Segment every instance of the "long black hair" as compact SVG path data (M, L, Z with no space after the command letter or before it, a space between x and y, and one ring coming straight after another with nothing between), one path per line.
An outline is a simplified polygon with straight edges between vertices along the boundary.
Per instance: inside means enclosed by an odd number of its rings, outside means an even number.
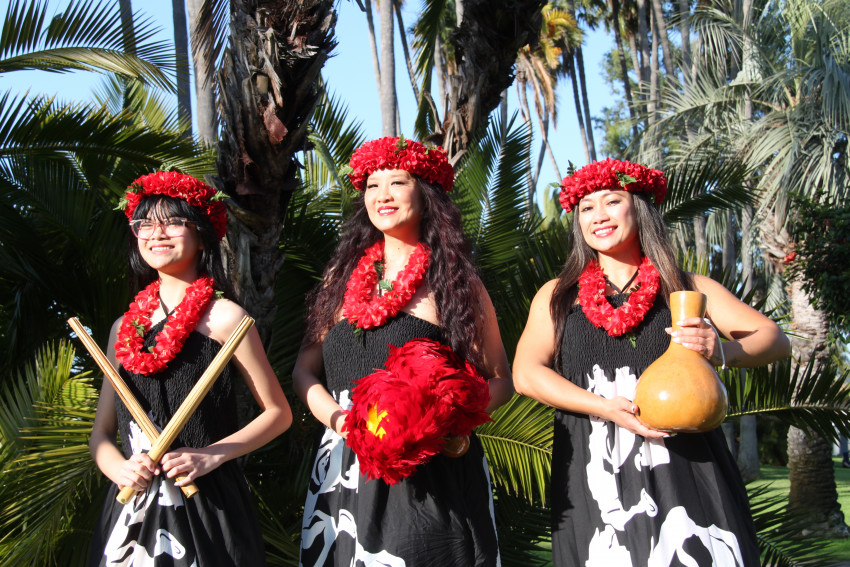
M678 266L663 218L656 207L644 193L630 192L633 200L640 244L642 253L650 259L659 273L661 283L659 295L665 302L669 302L669 294L675 291L694 290L694 285L691 275ZM560 363L560 349L567 315L575 302L578 294L577 283L580 276L590 262L597 259L597 252L588 245L583 236L579 221L580 212L576 208L571 224L573 247L563 268L558 277L550 302L550 313L555 329L555 365Z
M220 291L229 299L233 299L232 287L225 274L219 240L214 228L206 214L183 199L162 195L151 195L142 199L133 214L133 220L150 218L159 221L172 217L187 218L198 233L202 247L198 257L196 267L200 275L206 275L213 278L216 290ZM131 288L136 292L158 278L158 273L141 257L136 238L131 234L129 249L129 260L131 275Z
M479 322L480 306L478 275L472 262L470 248L463 234L460 213L448 196L441 188L414 175L423 199L423 212L420 225L421 240L431 248L431 257L426 277L429 288L434 296L439 323L443 329L450 347L458 354L470 360L473 364L480 365L482 359ZM309 307L305 344L319 342L339 318L348 279L367 248L383 238L382 233L370 222L362 193L354 202L355 212L344 224L340 241L324 272L323 282L316 286L308 298Z

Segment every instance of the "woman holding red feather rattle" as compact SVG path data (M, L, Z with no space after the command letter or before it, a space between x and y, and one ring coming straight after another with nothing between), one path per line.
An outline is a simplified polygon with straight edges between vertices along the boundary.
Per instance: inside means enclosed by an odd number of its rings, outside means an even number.
M517 391L556 408L552 463L553 555L555 566L666 566L674 564L741 566L759 565L759 553L746 493L736 465L717 426L725 412L724 404L719 419L675 436L647 425L651 397L637 398L644 391L638 381L652 374L647 369L674 352L680 361L690 357L692 366L687 372L665 372L657 400L668 400L674 387L690 388L700 367L712 373L711 365L758 366L789 356L789 341L774 322L742 302L715 281L679 269L658 208L668 189L663 172L630 162L610 159L583 167L563 180L560 201L566 212L572 211L573 248L560 276L544 285L536 295L513 362ZM683 290L697 291L707 297L709 319L676 315L674 297L704 297ZM665 407L660 422L677 412ZM725 392L714 375L714 386ZM721 344L719 334L730 340Z
M165 429L245 314L243 308L227 298L230 288L224 276L219 240L226 234L226 209L213 189L193 177L176 172L157 172L139 177L129 188L122 204L134 239L130 247L130 266L140 290L126 313L113 324L107 355L142 413L138 418L120 399L110 382L104 380L89 445L98 468L112 481L94 537L90 557L90 565L202 565L241 566L265 564L265 549L252 497L242 471L234 459L259 448L286 430L292 421L290 407L268 361L256 329L251 328L160 462L155 464L147 453L152 448L145 427ZM243 428L238 427L234 381L243 378L262 411ZM131 487L139 493L126 504L115 503L119 487ZM195 481L199 492L189 499L180 491ZM120 436L121 448L116 447L116 434Z
M481 444L470 431L513 394L510 375L492 304L476 272L461 229L459 212L446 194L453 186L454 174L443 150L400 138L383 138L363 144L351 157L349 176L360 195L322 282L312 294L305 339L293 372L295 390L323 426L311 475L302 528L301 565L438 565L447 567L492 566L499 563L488 469ZM461 456L450 456L449 440L470 436L468 451Z

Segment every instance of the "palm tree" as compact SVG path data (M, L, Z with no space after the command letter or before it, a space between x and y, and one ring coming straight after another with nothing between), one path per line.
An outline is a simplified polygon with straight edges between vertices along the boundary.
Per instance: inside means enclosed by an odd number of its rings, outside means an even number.
M847 15L840 1L787 0L780 5L770 4L760 7L749 25L718 9L704 8L689 17L700 24L702 43L711 58L695 58L687 89L670 89L662 105L664 116L647 134L643 141L658 148L658 143L669 130L691 130L693 135L682 142L684 153L723 151L724 158L742 162L750 172L746 182L756 189L755 221L761 251L778 278L785 274L785 259L794 249L796 235L789 231L791 195L798 194L814 200L839 204L846 202L848 168L844 143L850 131L850 67L847 63ZM837 508L827 439L792 428L788 435L793 507L808 514L824 533L847 533ZM793 324L795 357L803 366L813 359L820 363L829 357L826 340L827 320L814 307L797 273L790 276L786 286ZM727 45L733 46L732 52L746 53L745 63L730 82L725 64L718 70L716 60L725 61Z
M144 89L125 87L137 78L156 87L173 88L166 73L173 70L173 63L165 44L150 42L151 27L142 21L135 29L134 53L123 53L124 35L116 6L97 3L73 4L51 17L45 5L15 1L8 6L3 30L0 75L27 68L59 73L78 70L119 73L126 78L116 94L121 100L111 107L58 102L44 97L0 93L0 214L2 229L0 280L0 315L3 370L18 368L31 357L44 340L68 334L63 322L69 315L79 315L101 340L106 337L112 318L126 300L125 267L116 260L123 256L126 233L119 216L111 212L123 188L141 172L169 163L201 175L204 161L190 141L181 140L175 126L166 119L142 121L130 98Z

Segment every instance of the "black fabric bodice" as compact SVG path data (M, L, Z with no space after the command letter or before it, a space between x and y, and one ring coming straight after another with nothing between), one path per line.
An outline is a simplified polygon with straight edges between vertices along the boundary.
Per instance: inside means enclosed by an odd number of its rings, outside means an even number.
M328 333L323 344L324 372L326 388L336 397L341 391L350 390L355 386L354 382L384 367L390 346L400 347L409 341L418 338L426 338L439 341L444 341L443 333L440 327L403 311L399 314L380 327L355 334L355 328L345 319L336 324Z
M635 339L633 347L627 334L612 338L604 329L597 328L583 314L581 305L573 305L566 320L561 347L561 374L583 388L587 388L586 375L591 372L593 366L599 364L607 368L619 368L629 366L638 376L653 362L662 355L669 345L670 337L664 329L671 326L670 312L660 293L644 319L631 333ZM607 297L613 307L618 308L624 303L628 296L623 293Z
M119 370L121 376L154 423L161 429L165 427L222 346L213 339L193 330L188 337L181 350L171 362L160 372L146 376L129 372L121 366ZM186 447L202 448L229 435L237 429L236 397L233 387L233 380L237 373L233 365L228 363L172 445L173 448ZM124 455L130 457L129 424L132 417L116 393L116 411ZM155 338L165 323L165 319L152 327L145 336L145 348L155 344Z

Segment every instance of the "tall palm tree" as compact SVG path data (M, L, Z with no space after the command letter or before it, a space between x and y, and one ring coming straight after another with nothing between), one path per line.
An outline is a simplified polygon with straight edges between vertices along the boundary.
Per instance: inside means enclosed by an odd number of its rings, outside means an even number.
M726 65L695 56L687 90L669 89L662 105L664 116L646 135L643 142L657 145L667 131L691 129L694 135L683 142L685 152L716 151L721 147L726 157L746 164L758 201L754 214L760 250L778 277L784 276L786 258L794 249L795 238L805 237L788 231L791 215L790 196L796 194L837 204L846 203L848 166L844 142L850 132L850 69L848 62L848 17L842 1L787 0L758 7L749 26L721 9L703 8L689 17L700 26L702 43L707 53L723 53L719 60L724 62L727 45L738 53L747 52L746 63L730 81ZM793 505L811 516L813 522L826 533L847 533L837 509L828 441L794 428L788 433ZM797 274L790 277L786 287L794 327L793 352L800 364L829 359L826 339L827 321L814 307ZM742 111L752 104L752 112Z

